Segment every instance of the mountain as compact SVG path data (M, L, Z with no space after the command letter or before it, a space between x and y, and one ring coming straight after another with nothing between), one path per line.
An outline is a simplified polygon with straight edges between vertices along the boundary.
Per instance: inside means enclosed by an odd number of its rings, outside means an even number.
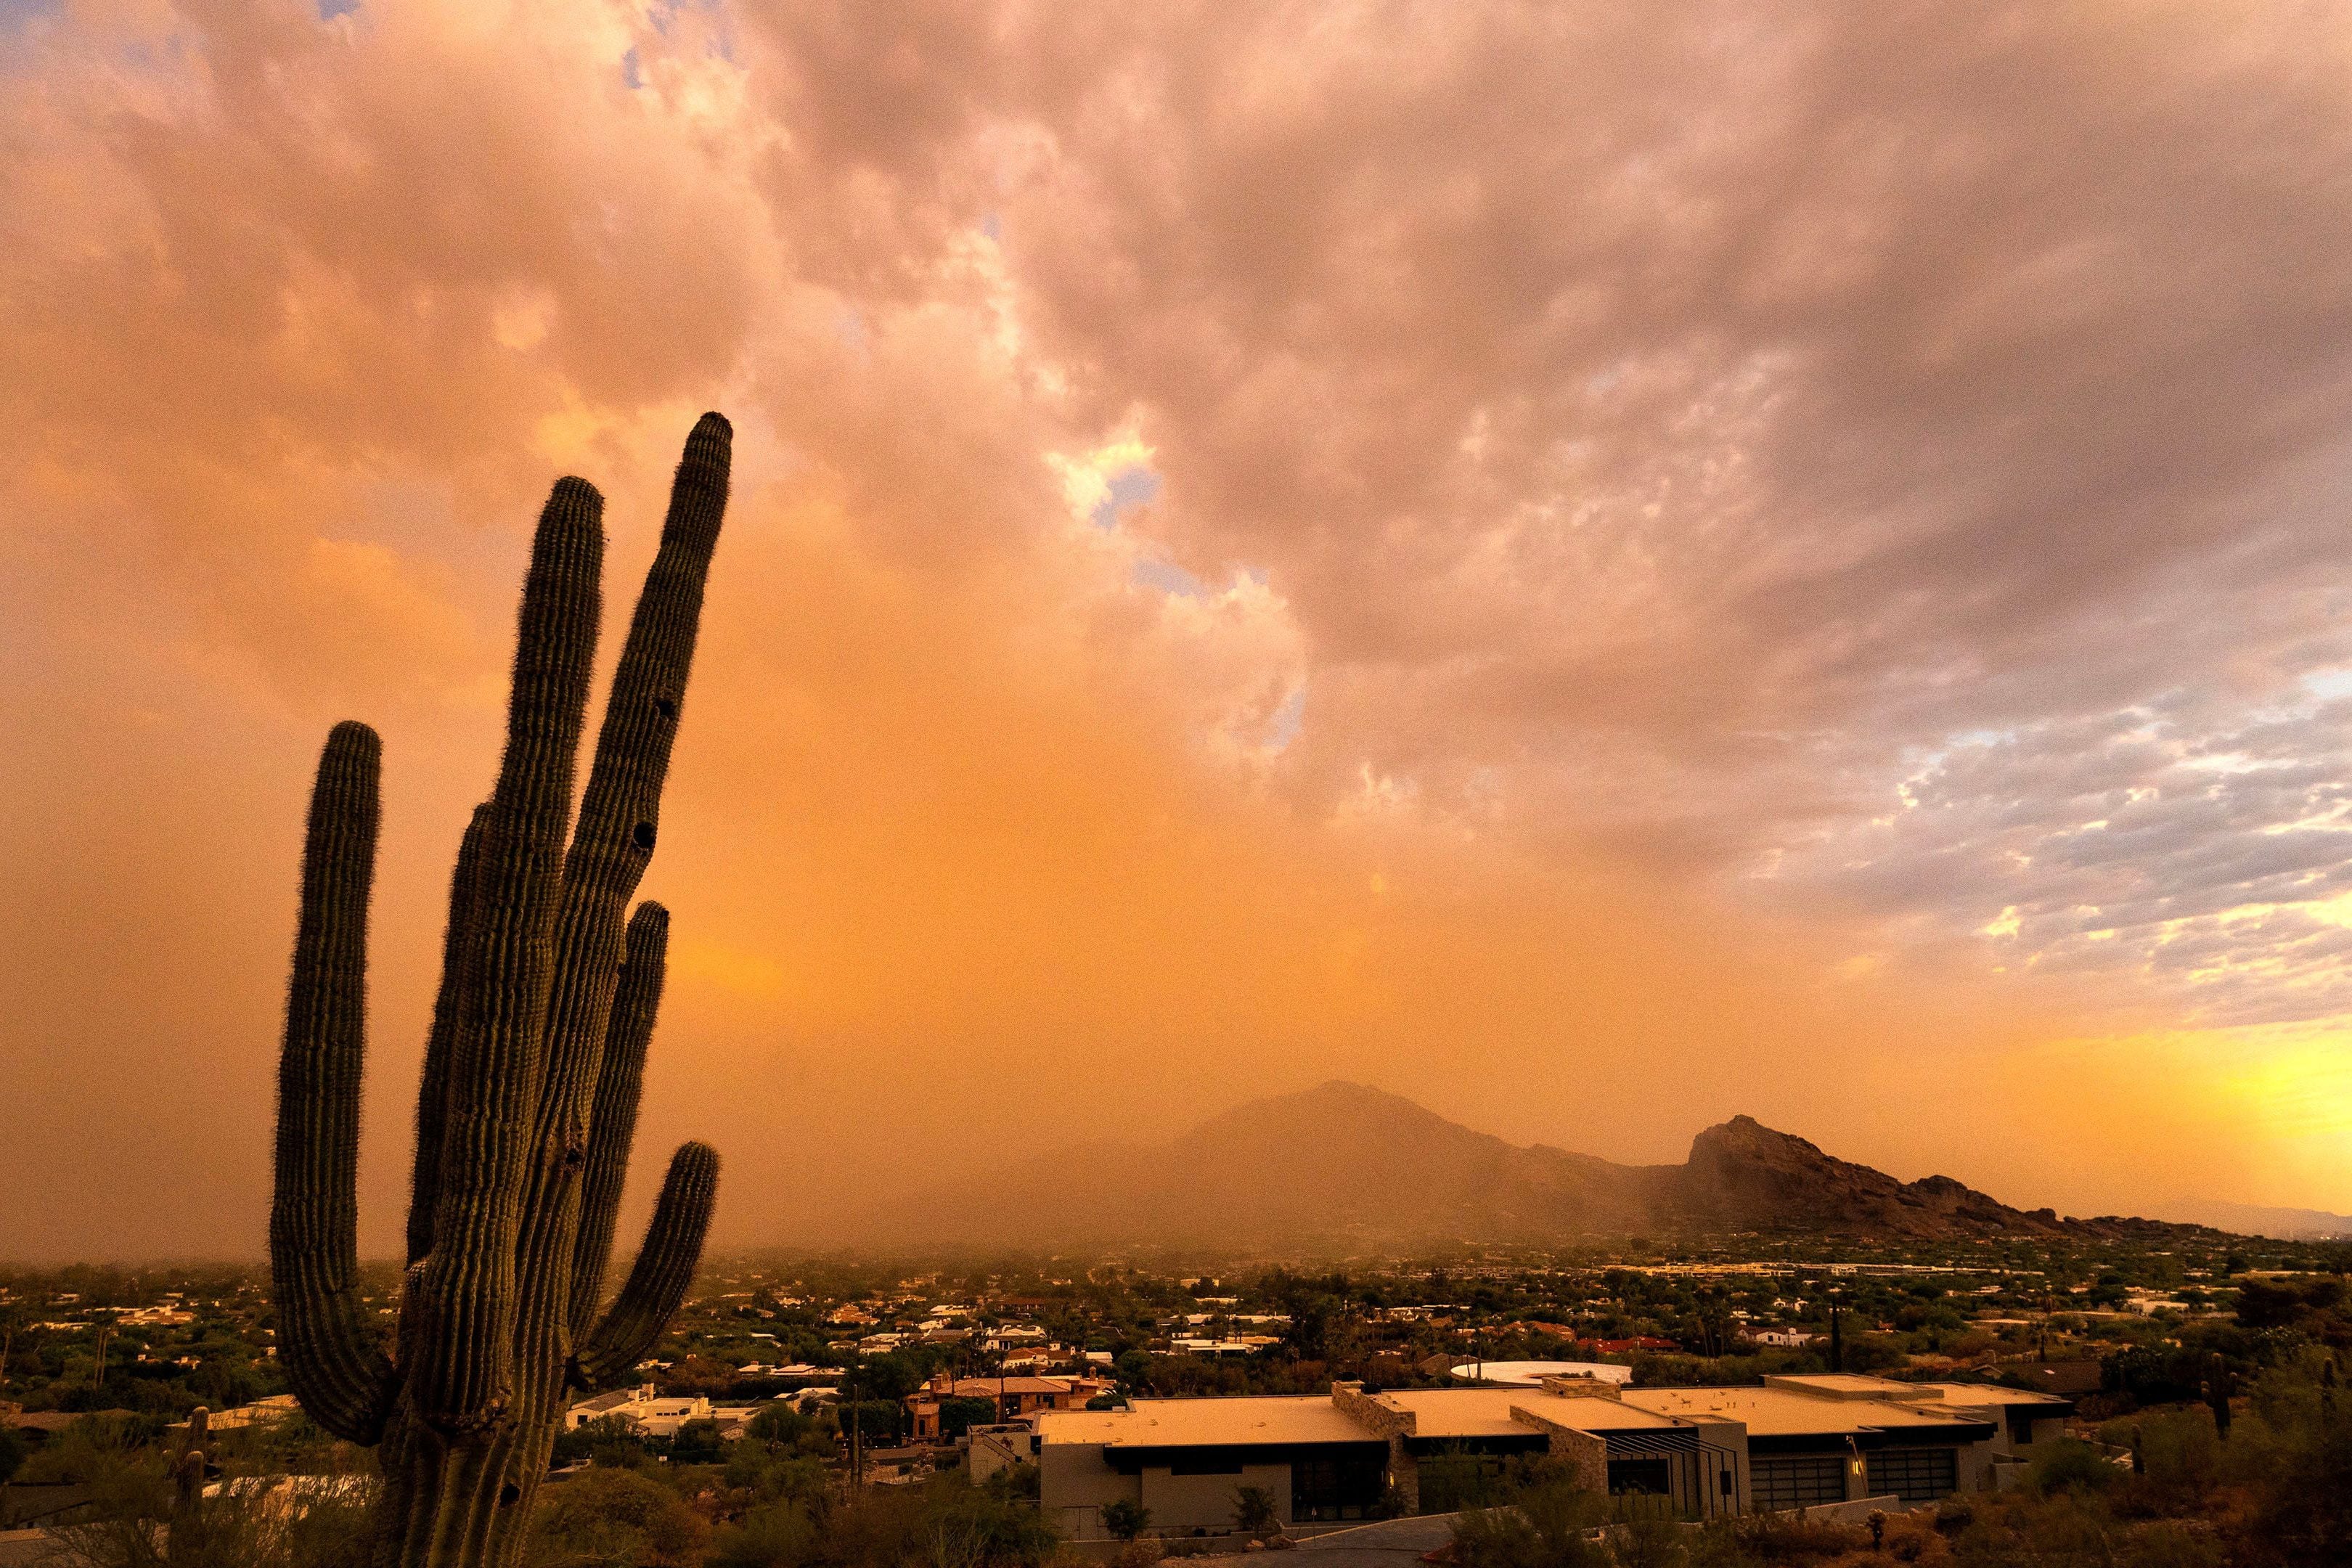
M1828 1154L1810 1142L1739 1116L1698 1133L1683 1165L1630 1166L1545 1145L1522 1147L1445 1120L1406 1099L1361 1085L1335 1080L1307 1090L1244 1103L1163 1142L1143 1145L1096 1143L1024 1159L876 1209L857 1229L871 1241L1014 1247L1118 1243L1255 1247L1550 1241L1581 1236L1670 1235L1754 1231L1927 1238L1996 1235L2106 1237L2173 1231L2151 1221L2062 1219L2051 1210L2019 1211L1944 1175L1908 1183Z

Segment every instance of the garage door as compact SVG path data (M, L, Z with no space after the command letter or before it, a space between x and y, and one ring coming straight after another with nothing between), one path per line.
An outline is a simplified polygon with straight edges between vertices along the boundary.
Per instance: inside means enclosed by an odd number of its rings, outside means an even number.
M1777 1510L1844 1500L1845 1459L1838 1456L1778 1456L1757 1458L1752 1463L1751 1482L1753 1507L1759 1510Z
M1867 1481L1871 1496L1893 1495L1910 1502L1932 1501L1952 1494L1957 1489L1957 1455L1948 1447L1928 1448L1896 1448L1875 1451L1867 1456Z

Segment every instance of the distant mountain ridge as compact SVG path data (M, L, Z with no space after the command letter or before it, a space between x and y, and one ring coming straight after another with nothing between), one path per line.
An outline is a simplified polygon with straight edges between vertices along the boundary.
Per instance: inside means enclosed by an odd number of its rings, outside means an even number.
M1019 1161L980 1181L936 1189L877 1209L862 1228L887 1241L1020 1247L1117 1243L1254 1247L1553 1241L1588 1236L1671 1236L1749 1231L1928 1239L1976 1236L2162 1237L2193 1229L2143 1219L2063 1219L2050 1209L2019 1210L1940 1174L1907 1184L1740 1115L1698 1133L1683 1165L1627 1165L1542 1144L1522 1147L1450 1121L1403 1097L1336 1079L1307 1090L1246 1102L1160 1144L1091 1144Z
M2225 1232L2292 1240L2322 1240L2352 1238L2352 1216L2324 1210L2251 1205L2212 1201L2167 1205L2166 1217L2178 1222L2212 1227Z

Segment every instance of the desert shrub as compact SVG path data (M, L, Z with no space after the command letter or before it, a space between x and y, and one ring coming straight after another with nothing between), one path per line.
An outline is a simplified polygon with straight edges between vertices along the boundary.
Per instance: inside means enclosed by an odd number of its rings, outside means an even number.
M559 1434L552 1446L552 1462L560 1467L588 1461L609 1468L638 1468L649 1461L650 1455L640 1431L626 1417L604 1415Z
M801 1568L820 1560L820 1530L808 1507L796 1500L772 1503L751 1510L738 1525L720 1531L708 1562L709 1568Z
M1133 1542L1150 1525L1150 1510L1137 1502L1122 1499L1102 1505L1100 1518L1104 1529L1116 1539L1125 1542Z
M1564 1472L1535 1468L1512 1489L1507 1506L1465 1510L1454 1526L1454 1552L1457 1568L1606 1568L1612 1557L1594 1534L1609 1519L1609 1500L1598 1493L1578 1486Z
M977 1398L952 1398L941 1402L939 1414L940 1433L943 1437L953 1438L962 1436L971 1426L992 1424L997 1419L997 1409L993 1401Z
M2120 1440L2127 1444L2137 1439L2143 1469L2119 1505L2156 1514L2180 1514L2203 1507L2221 1479L2223 1454L2210 1415L2200 1408L2144 1415L2120 1426L2127 1426Z
M672 1438L669 1451L672 1463L698 1465L717 1463L723 1458L726 1448L718 1423L714 1419L703 1418L683 1422Z
M532 1530L533 1561L546 1568L697 1568L709 1543L709 1527L670 1487L632 1469L599 1468L542 1491Z
M1715 1521L1700 1531L1689 1556L1694 1568L1748 1568L1749 1564L1811 1563L1837 1557L1867 1545L1868 1536L1858 1527L1802 1519L1790 1513L1763 1513Z
M2045 1496L2059 1492L2098 1492L2122 1480L2126 1473L2109 1460L2098 1448L2078 1439L2062 1438L2053 1442L2037 1454L2027 1469L2027 1483L2037 1494Z
M721 1474L722 1483L730 1489L748 1494L748 1501L755 1506L789 1500L814 1511L822 1508L827 1493L827 1474L822 1459L787 1450L771 1450L746 1441L732 1447Z

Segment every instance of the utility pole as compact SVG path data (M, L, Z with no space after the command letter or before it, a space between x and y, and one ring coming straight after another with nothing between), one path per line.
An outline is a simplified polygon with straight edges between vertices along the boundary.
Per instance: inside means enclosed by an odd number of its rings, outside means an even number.
M862 1487L862 1413L858 1400L857 1376L858 1367L854 1351L850 1359L848 1408L851 1426L851 1465L853 1491Z

